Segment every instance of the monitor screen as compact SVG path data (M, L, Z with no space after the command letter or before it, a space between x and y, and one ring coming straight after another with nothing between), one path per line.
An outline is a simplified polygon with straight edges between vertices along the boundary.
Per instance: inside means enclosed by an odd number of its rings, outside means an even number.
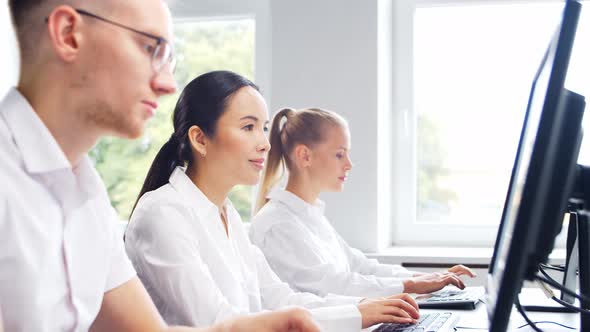
M554 196L551 186L557 184L550 180L563 165L556 163L563 152L559 150L559 145L571 139L570 135L564 135L565 123L569 121L567 111L564 84L581 6L577 1L566 1L562 19L549 45L533 81L516 158L513 169L494 252L488 275L487 292L487 305L490 322L490 331L505 331L508 323L513 304L525 277L529 258L536 255L535 250L543 224L543 216L549 198ZM563 209L559 204L550 204L554 210ZM567 149L568 154L574 153L573 149Z

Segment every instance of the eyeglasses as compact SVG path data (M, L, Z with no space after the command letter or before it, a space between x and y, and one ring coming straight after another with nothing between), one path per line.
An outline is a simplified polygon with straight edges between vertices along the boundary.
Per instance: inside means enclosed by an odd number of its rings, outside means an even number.
M149 53L151 53L151 62L153 70L157 73L167 66L170 72L174 73L176 65L176 59L173 53L172 47L168 41L164 38L142 31L133 28L107 19L82 9L74 9L78 14L90 17L116 26L133 32L149 38L155 40L155 45L147 45L143 48ZM46 17L46 23L48 20Z

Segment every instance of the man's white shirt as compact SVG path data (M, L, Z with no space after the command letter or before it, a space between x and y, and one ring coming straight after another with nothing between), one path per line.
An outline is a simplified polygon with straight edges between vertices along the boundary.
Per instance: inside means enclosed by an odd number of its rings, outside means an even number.
M295 305L311 308L311 313L324 331L359 331L361 327L361 316L356 305L361 299L356 297L328 296L324 298L308 293L295 292L277 277L268 265L261 251L250 243L239 215L228 199L224 205L227 218L227 234L220 217L220 211L190 180L181 167L174 170L167 184L142 196L138 203L126 232L126 249L140 277L165 320L170 324L205 326L230 317Z
M398 265L380 264L376 260L367 258L362 252L349 246L340 236L324 216L325 204L320 200L311 205L287 190L274 189L269 195L270 201L254 216L250 230L251 241L262 250L269 264L281 279L287 282L295 290L310 292L322 296L328 293L366 297L383 297L403 293L403 279L410 277L415 273Z
M87 331L99 312L104 294L130 280L135 276L135 271L126 255L118 226L118 218L110 203L104 185L87 156L78 165L72 166L50 132L24 97L15 89L11 89L0 103L0 305L6 331L33 331L37 332L70 331Z

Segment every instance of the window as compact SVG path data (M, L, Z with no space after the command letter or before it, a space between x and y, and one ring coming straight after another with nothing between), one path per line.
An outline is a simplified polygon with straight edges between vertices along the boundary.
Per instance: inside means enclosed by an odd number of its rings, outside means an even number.
M443 1L424 1L413 7L413 21L407 28L412 34L411 45L405 45L409 51L402 55L412 64L411 77L395 77L413 82L413 107L409 112L414 131L414 145L405 151L415 161L403 167L413 175L414 196L402 198L405 206L413 207L395 227L395 238L398 243L418 242L444 244L493 245L501 216L532 80L558 21L563 7L563 2L480 1L447 3ZM590 13L582 12L566 87L586 96L590 96ZM580 162L590 163L588 152L581 152Z
M2 65L3 73L0 77L0 98L4 97L8 89L16 85L18 79L19 61L18 47L12 25L9 11L7 3L0 5L0 42L2 45L6 45L5 50L0 55L0 62Z
M178 85L178 93L161 99L158 111L148 124L144 136L136 141L113 138L103 138L90 153L96 164L97 169L104 181L111 201L121 219L128 220L133 206L151 163L161 147L169 138L172 132L172 113L178 97L184 86L194 78L205 72L222 69L234 71L250 79L254 80L254 38L255 22L252 18L215 21L188 21L175 22L175 49L178 59L178 63L175 75ZM230 198L244 220L250 220L251 203L253 195L253 187L237 186L230 194Z

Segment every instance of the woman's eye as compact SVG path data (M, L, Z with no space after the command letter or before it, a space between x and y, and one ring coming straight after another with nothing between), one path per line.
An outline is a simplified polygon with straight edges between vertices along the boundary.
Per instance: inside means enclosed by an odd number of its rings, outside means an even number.
M340 153L335 156L339 159L342 159L343 158L343 154Z
M269 129L266 125L263 129L264 132L267 133L269 132Z
M242 128L243 130L248 131L252 131L254 127L254 125L252 124L248 125L247 125Z

